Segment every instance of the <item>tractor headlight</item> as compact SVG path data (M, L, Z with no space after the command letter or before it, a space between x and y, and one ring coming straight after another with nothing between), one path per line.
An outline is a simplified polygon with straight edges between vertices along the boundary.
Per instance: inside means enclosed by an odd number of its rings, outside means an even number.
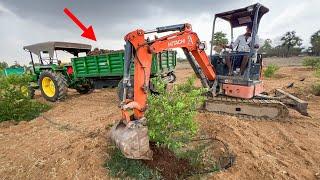
M206 42L203 41L199 43L198 48L201 50L205 50L207 47Z

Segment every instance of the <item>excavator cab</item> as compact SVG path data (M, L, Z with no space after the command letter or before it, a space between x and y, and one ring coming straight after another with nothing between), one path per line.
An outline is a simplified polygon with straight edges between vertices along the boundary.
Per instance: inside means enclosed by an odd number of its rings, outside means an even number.
M213 22L213 26L210 52L211 62L215 69L217 74L218 88L223 88L218 85L225 82L227 78L229 84L235 84L243 86L260 86L261 83L260 78L262 66L262 55L257 53L257 48L254 47L256 40L260 21L263 15L267 13L269 9L259 3L246 7L230 11L219 13L215 15ZM234 41L234 29L240 27L247 26L251 26L251 42L249 42L250 52L245 52L237 51L237 47L233 47L230 52L221 54L213 54L214 38L216 22L218 18L228 22L231 27L231 45ZM248 57L248 62L241 68L244 68L243 73L239 73L242 64L245 56ZM255 94L251 94L241 98L250 98L255 95ZM228 55L230 60L230 67L228 67L227 60ZM257 92L257 94L261 92Z
M209 100L206 104L207 110L217 112L221 112L234 115L234 114L243 115L246 117L262 118L266 117L270 119L275 119L287 116L288 112L287 107L291 107L304 115L308 115L307 110L308 103L294 96L279 89L276 89L274 96L265 95L263 83L261 79L263 58L262 55L257 52L258 48L256 45L258 41L258 31L260 22L263 16L270 11L269 9L261 4L257 3L246 7L229 11L216 14L213 21L213 25L211 41L210 58L212 66L215 70L216 76L215 82L211 88L216 90L216 94L226 97L233 97L226 100L226 103L221 103L225 98L214 97L211 104ZM213 54L214 45L217 44L214 37L216 28L217 19L221 19L229 23L231 27L231 45L234 41L234 29L240 27L246 26L251 29L251 41L248 42L249 50L244 52L238 51L238 48L234 47L230 52L226 52L221 54ZM243 63L245 57L249 60ZM239 104L239 100L246 103ZM267 107L259 109L255 107ZM265 114L261 113L255 113L258 112L265 112ZM269 107L274 106L273 110ZM230 101L235 103L230 103Z

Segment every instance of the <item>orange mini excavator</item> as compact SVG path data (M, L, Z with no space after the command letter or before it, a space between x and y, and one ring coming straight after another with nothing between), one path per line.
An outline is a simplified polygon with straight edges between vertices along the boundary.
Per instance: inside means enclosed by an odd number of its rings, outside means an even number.
M191 24L179 24L163 27L159 27L153 30L146 31L139 29L128 33L125 37L124 77L120 91L121 91L122 100L120 105L122 113L122 120L114 126L111 131L111 138L127 158L138 159L152 159L152 152L149 147L148 131L144 114L147 108L147 97L149 89L149 82L152 58L152 54L161 52L168 49L181 48L195 73L200 80L203 87L209 90L209 95L205 103L204 107L207 111L233 115L254 119L278 119L288 116L288 111L287 107L292 107L305 115L307 114L307 103L281 90L277 90L276 96L269 96L263 93L263 84L261 80L262 60L262 55L256 55L253 48L248 52L249 61L243 74L235 73L241 62L243 54L239 52L231 52L232 69L236 71L231 75L225 62L225 57L214 55L208 56L205 51L206 47L205 43L200 41L198 35L192 31ZM244 26L251 22L252 28L252 39L251 47L253 47L254 37L257 35L258 23L263 15L269 10L260 4L256 4L251 6L228 12L217 14L215 19L218 17L229 21L234 27ZM175 31L171 34L159 38L155 37L152 41L144 36L147 34L169 32ZM130 67L134 61L134 81L131 83Z

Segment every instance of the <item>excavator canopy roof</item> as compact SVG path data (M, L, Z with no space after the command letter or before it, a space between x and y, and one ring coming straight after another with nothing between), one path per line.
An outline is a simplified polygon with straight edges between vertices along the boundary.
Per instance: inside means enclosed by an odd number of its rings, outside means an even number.
M53 57L54 51L57 50L61 50L66 51L74 55L76 55L79 53L84 52L88 53L91 49L91 45L85 44L76 43L64 42L42 42L44 43L39 43L23 47L24 50L27 50L39 56L42 53L40 52L45 52L49 53L49 57Z
M230 22L232 28L238 27L245 26L248 24L252 24L252 23L254 19L255 13L258 9L258 25L260 21L260 20L264 14L268 12L269 10L268 8L258 3L257 4L253 4L253 5L238 9L225 12L216 14L215 17L217 17L225 20L229 22ZM260 5L260 9L259 7Z

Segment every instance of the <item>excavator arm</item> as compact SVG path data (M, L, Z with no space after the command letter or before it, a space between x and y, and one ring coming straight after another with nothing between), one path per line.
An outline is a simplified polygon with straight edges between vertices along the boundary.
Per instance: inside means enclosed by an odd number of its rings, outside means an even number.
M214 81L216 77L216 74L205 51L205 44L199 40L198 35L192 31L190 24L180 24L171 26L159 27L154 30L146 31L139 29L128 33L125 37L126 44L125 49L125 60L124 65L125 69L123 83L124 91L121 105L123 121L129 122L132 120L138 120L144 117L144 113L147 108L147 99L150 75L152 59L152 54L161 52L165 50L177 48L182 48L192 67L201 81L203 86L209 88L210 82ZM127 91L131 84L130 81L130 68L133 60L134 64L134 99L127 99ZM146 39L145 35L151 33L160 33L167 32L170 31L179 31L159 38L155 37L155 40L150 40ZM134 112L134 117L130 116L129 111L132 108Z
M161 52L165 50L176 48L182 48L185 54L196 74L200 79L204 87L209 87L211 82L215 80L216 76L208 57L205 52L205 46L199 39L196 33L192 32L190 24L181 24L177 25L156 28L155 30L146 31L139 29L128 33L125 37L126 44L125 46L124 69L123 86L122 84L123 92L122 101L120 105L123 119L113 126L111 130L111 138L124 155L128 158L135 159L152 159L152 152L149 146L148 128L145 125L145 120L144 113L147 108L147 100L152 60L152 54ZM176 31L160 38L155 37L154 40L150 40L144 36L150 33L159 33L168 32L171 31ZM134 84L133 97L128 95L132 85L130 72L131 66L134 62Z

